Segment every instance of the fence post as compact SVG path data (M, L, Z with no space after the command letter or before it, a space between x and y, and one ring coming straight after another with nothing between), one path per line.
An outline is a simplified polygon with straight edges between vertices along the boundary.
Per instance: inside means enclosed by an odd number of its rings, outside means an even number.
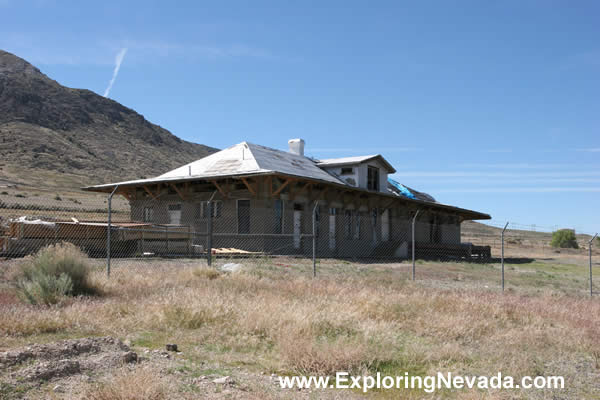
M166 257L168 257L170 252L169 246L169 242L168 227L169 226L165 225L165 235L166 253Z
M188 258L191 257L191 250L192 242L191 235L191 227L192 226L188 225L188 233L187 248L187 252Z
M415 227L416 219L420 211L421 210L417 210L413 218L412 223L412 279L414 282L415 278L416 272L415 242Z
M591 239L589 242L589 247L588 245L589 251L589 273L590 293L591 298L593 295L593 284L592 277L593 279L592 272L592 244L594 240L598 235L598 233L596 233Z
M316 232L316 215L318 204L318 200L317 200L313 209L312 216L312 250L313 272L313 278L316 278L316 247L317 243Z
M110 277L111 267L111 228L112 206L112 198L119 186L117 184L110 194L108 198L108 205L107 228L107 245L106 243L107 249L107 277Z
M210 266L212 265L212 236L213 232L212 221L212 201L208 200L206 204L208 214L207 225L207 265Z
M502 291L504 291L505 287L505 276L504 255L504 234L509 224L509 222L507 222L501 233L501 272L501 279Z

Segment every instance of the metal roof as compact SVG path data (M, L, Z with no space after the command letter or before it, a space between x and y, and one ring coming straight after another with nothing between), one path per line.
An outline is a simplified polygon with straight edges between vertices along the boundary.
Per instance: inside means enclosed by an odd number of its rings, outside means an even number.
M84 190L106 192L118 186L134 186L148 184L218 179L224 177L245 177L278 174L293 177L298 177L344 187L348 190L364 192L398 199L406 202L439 209L444 209L462 214L472 219L491 219L489 215L457 207L434 202L424 198L410 199L391 192L373 192L351 186L322 169L321 167L365 162L372 159L379 158L389 166L391 170L395 171L383 157L379 155L323 160L313 160L307 157L246 142L242 142L196 161L185 165L153 178L125 181L85 187Z
M320 160L316 160L318 166L323 167L331 167L345 165L359 164L376 159L377 159L383 163L390 173L395 173L396 171L393 167L382 155L378 154L372 155L358 156L326 159Z
M119 185L149 184L154 183L194 179L215 178L222 176L232 176L277 173L302 177L332 183L346 185L342 181L320 168L314 161L307 157L267 147L246 142L242 142L196 161L190 163L153 178L125 181L88 187L85 189L98 189L112 187Z

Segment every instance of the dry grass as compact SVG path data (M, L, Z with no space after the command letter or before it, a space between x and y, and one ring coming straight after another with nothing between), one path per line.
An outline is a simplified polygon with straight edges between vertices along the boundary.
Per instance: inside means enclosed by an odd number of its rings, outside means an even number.
M221 271L220 273L217 269L205 266L200 266L202 267L198 267L193 270L193 274L198 277L208 279L210 280L215 279L221 276Z
M164 379L158 378L157 372L147 368L138 368L132 371L120 371L112 377L92 386L82 398L90 400L159 400L168 399L168 386Z
M600 395L597 350L600 346L600 304L597 300L551 292L535 294L507 294L477 289L431 289L431 279L416 283L408 282L395 266L373 267L372 273L353 265L332 266L316 280L289 270L276 270L269 264L258 264L238 274L222 274L206 269L156 267L143 271L117 270L109 282L99 273L94 279L102 283L107 296L102 298L80 298L60 307L39 308L17 304L0 305L0 334L6 338L6 345L50 340L58 336L111 335L132 340L133 345L158 348L169 342L178 343L190 360L209 360L225 365L242 365L249 370L287 374L331 374L342 369L353 373L434 374L439 371L466 374L495 375L499 370L505 375L564 375L569 389L561 394L571 399ZM99 388L95 398L138 398L105 395L122 389L117 383ZM545 398L546 392L505 394L492 392L498 398L516 396ZM478 398L477 392L441 393L443 397ZM423 398L424 392L404 393L408 398Z

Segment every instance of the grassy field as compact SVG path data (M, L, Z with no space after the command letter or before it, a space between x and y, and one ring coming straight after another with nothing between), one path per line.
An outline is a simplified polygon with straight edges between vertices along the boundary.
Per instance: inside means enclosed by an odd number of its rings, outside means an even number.
M501 294L499 264L417 262L417 282L410 281L410 263L364 264L335 260L319 260L317 279L311 279L311 262L295 259L219 260L217 264L236 260L245 265L240 272L226 274L206 267L203 260L115 260L112 278L106 280L99 260L94 279L102 289L103 296L74 299L59 306L44 308L22 305L7 278L16 262L4 263L5 278L0 289L0 352L32 343L48 343L59 339L109 335L126 341L140 356L162 348L168 343L177 343L182 352L166 361L142 362L126 370L103 373L84 383L57 394L53 382L38 386L6 384L1 388L6 396L41 398L361 398L362 392L345 390L297 391L278 389L270 375L331 374L343 370L354 374L427 375L440 371L466 375L511 375L517 378L527 375L564 375L565 390L442 390L432 394L417 390L377 390L367 393L366 398L442 398L463 399L556 398L575 399L600 398L600 301L588 298L586 268L563 261L561 253L553 260L540 259L506 265L507 291ZM210 379L229 375L233 383L224 388Z

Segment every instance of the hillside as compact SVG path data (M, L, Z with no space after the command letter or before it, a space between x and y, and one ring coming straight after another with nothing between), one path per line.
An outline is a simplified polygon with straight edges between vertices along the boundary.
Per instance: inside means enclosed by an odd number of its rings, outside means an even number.
M155 175L215 152L214 148L181 140L167 130L146 120L143 116L111 99L105 98L89 90L68 88L51 79L30 63L10 53L0 50L0 180L25 185L60 187L71 187Z

